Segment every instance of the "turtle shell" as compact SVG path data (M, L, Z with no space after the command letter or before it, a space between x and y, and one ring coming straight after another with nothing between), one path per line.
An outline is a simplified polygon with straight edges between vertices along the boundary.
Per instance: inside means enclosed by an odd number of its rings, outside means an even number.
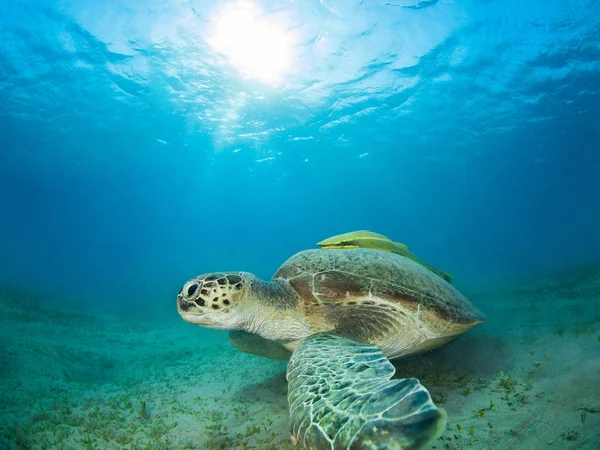
M351 249L318 249L302 251L288 259L272 278L287 280L299 295L302 300L305 316L309 319L314 319L322 325L316 328L340 329L346 327L360 327L370 323L373 328L382 327L394 320L394 315L403 314L411 317L415 327L422 325L433 331L445 330L451 334L457 334L485 321L485 317L471 302L449 283L422 266L407 258L397 254L373 249L355 248ZM342 323L349 314L352 319L346 324Z

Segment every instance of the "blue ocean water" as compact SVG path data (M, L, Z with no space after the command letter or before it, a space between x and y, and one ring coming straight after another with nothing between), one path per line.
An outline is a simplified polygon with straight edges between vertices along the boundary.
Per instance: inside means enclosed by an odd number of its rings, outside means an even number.
M90 308L126 311L132 321L158 315L178 321L174 299L186 280L203 272L245 269L267 280L289 256L335 234L362 229L372 230L404 243L422 259L454 275L456 287L479 292L528 278L544 286L545 276L600 264L600 3L595 0L506 1L474 0L320 1L248 0L217 1L199 0L0 0L0 284L12 292L28 292L37 304L47 297L67 299L83 312ZM510 311L512 298L502 297L502 307Z

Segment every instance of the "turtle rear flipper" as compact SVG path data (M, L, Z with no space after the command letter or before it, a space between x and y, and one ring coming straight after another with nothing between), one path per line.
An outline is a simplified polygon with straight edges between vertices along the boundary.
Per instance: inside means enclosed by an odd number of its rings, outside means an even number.
M303 340L292 354L287 371L291 434L293 439L308 449L386 449L390 450L421 449L431 442L445 426L445 412L435 406L427 390L415 379L404 379L390 380L396 371L377 346L358 342L330 333L317 333Z

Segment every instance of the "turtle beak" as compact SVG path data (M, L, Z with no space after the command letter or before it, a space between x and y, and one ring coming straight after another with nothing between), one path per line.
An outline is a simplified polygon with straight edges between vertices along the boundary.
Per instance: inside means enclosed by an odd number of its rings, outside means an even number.
M186 322L197 325L210 327L218 322L212 318L208 317L202 312L198 312L198 314L190 314L182 313L181 316Z
M178 312L183 319L187 322L197 325L208 326L214 325L216 322L213 318L209 317L204 309L197 306L194 302L186 300L180 292L177 297L177 306Z
M192 309L197 309L197 307L194 303L189 301L185 299L181 293L177 295L177 300L178 312L182 315L191 310Z

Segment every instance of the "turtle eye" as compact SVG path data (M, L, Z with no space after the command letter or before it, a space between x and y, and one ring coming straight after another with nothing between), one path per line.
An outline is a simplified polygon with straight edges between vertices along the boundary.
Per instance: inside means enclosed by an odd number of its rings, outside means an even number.
M186 292L188 297L190 297L194 295L197 290L198 286L196 283L192 284L188 287Z

